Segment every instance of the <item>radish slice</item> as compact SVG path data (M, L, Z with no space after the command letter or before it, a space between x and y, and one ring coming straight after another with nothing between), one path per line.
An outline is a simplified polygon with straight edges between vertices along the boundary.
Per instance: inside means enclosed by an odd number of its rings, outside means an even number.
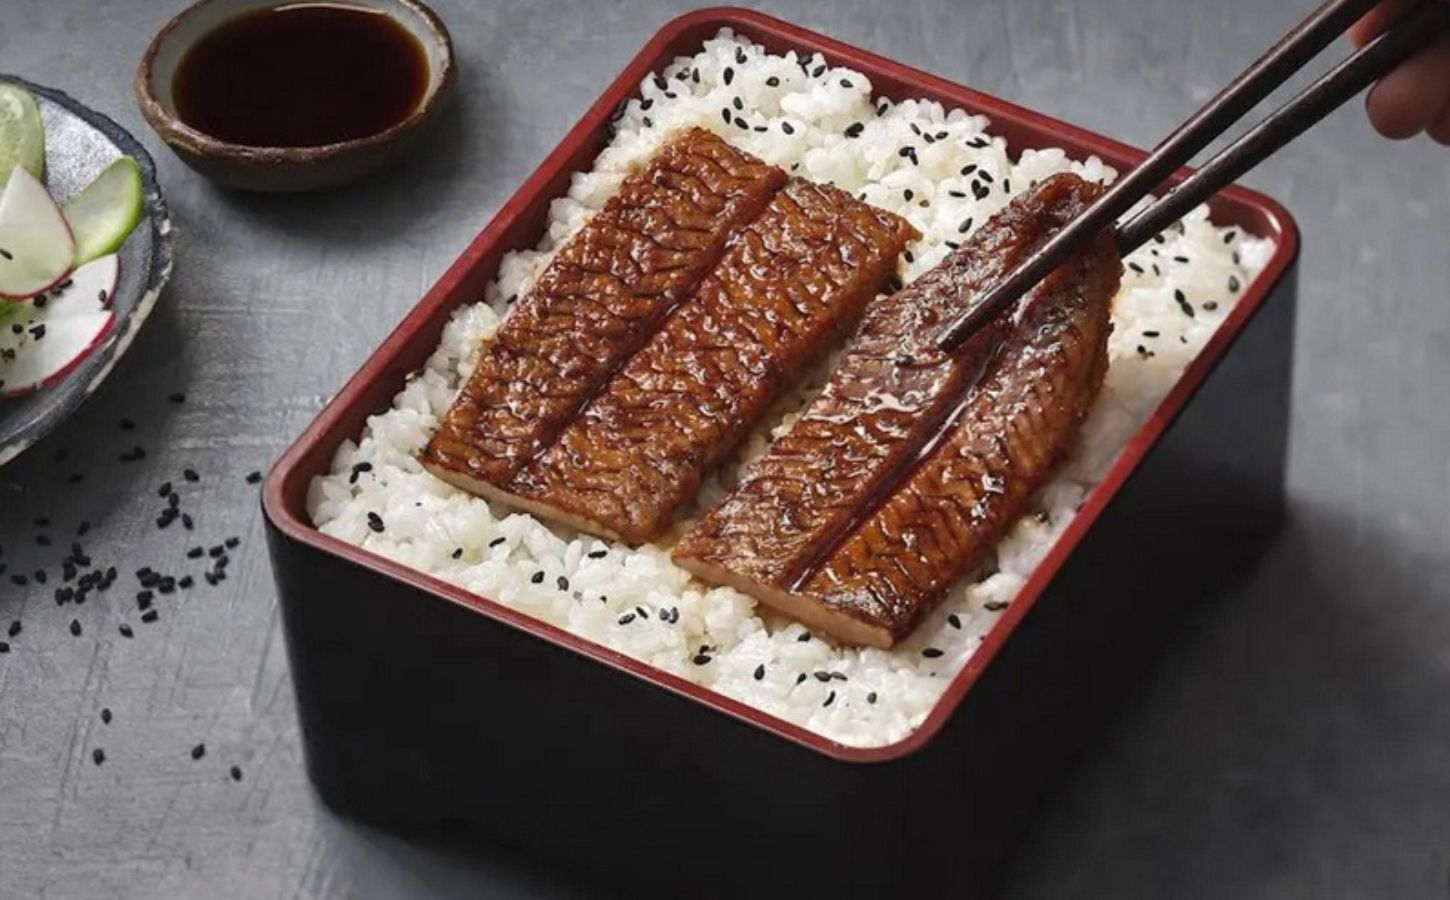
M72 267L75 254L74 238L62 212L38 179L23 167L18 166L12 170L0 200L0 297L23 299L42 293L63 279Z
M98 259L78 269L59 287L45 297L21 304L18 313L12 308L5 328L0 331L0 397L14 397L49 386L63 377L104 342L112 330L115 318L111 303L119 278L119 258L113 254Z

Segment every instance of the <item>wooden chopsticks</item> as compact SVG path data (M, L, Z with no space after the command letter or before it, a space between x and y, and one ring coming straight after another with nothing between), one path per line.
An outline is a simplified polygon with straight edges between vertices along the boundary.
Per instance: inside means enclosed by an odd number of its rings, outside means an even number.
M1168 136L1145 160L1108 189L1097 201L984 293L980 300L944 328L937 342L942 351L951 353L982 326L1071 257L1084 240L1110 226L1319 53L1380 1L1376 0L1329 0L1283 37L1277 44ZM1418 7L1241 136L1159 200L1116 229L1118 248L1124 256L1273 153L1450 28L1450 6L1438 0L1423 0Z

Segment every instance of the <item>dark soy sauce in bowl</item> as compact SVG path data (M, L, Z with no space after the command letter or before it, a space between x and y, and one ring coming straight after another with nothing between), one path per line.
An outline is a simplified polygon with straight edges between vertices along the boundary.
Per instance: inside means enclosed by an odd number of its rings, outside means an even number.
M344 4L300 3L244 13L224 22L198 40L179 61L172 92L178 118L188 126L224 142L255 147L316 147L372 136L406 121L419 107L428 90L429 66L423 47L407 29L386 13Z

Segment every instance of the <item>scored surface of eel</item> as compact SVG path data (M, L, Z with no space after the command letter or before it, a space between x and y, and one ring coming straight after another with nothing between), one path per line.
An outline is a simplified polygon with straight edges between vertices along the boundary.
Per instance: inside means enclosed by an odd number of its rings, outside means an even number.
M631 541L651 539L670 527L675 509L694 495L705 472L729 456L770 404L820 351L851 325L895 270L897 257L917 234L903 218L870 206L833 187L793 178L758 218L733 236L721 261L695 292L539 458L517 475L508 489L526 509L589 531Z
M675 548L675 560L705 580L735 586L847 641L888 646L910 629L947 587L886 597L884 580L871 581L873 553L880 551L881 566L906 567L905 558L891 549L914 555L917 584L928 570L958 577L995 538L969 517L948 524L974 536L977 544L934 542L948 552L925 552L922 541L934 532L892 531L888 525L911 526L898 516L872 530L877 507L899 513L893 495L908 492L953 441L949 420L965 423L989 384L1018 354L1055 362L1037 369L1037 378L1082 379L1089 401L1101 376L1074 368L1082 358L1024 344L1024 329L1052 310L1089 309L1103 321L1101 330L1075 312L1061 346L1093 346L1104 360L1108 301L1116 289L1119 264L1096 246L979 333L950 359L930 345L944 323L980 290L1086 207L1101 189L1072 175L1050 178L994 216L950 258L871 310L824 392L745 477ZM1013 481L1011 497L1026 497L1046 476L1050 461L1027 472L1015 469L1018 447L1031 459L1029 438L1044 446L1067 446L1078 419L1042 413L1030 417L1029 434L975 432L986 442L1006 441L1006 456L990 458L989 474ZM1000 528L1006 503L991 502L993 528ZM1026 401L1062 400L1063 390L1026 396ZM1017 428L1019 420L1004 414L989 419L996 426ZM980 486L950 483L950 492L971 496ZM849 548L857 564L848 578L843 553ZM931 508L938 529L946 509L939 503Z
M657 330L662 319L691 291L718 260L732 231L758 216L787 178L782 171L738 150L707 131L694 127L670 139L639 172L626 178L614 196L556 255L492 338L484 343L476 368L420 458L432 473L474 493L489 493L490 486L504 484L558 436L563 427L631 355Z

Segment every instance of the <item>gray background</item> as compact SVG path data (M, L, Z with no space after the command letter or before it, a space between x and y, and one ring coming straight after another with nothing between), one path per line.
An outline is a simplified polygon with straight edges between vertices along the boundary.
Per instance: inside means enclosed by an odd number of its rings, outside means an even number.
M108 385L60 432L0 473L0 539L8 561L51 565L60 552L35 546L31 518L47 514L62 548L79 519L94 522L87 549L98 562L183 569L184 536L154 528L157 486L192 465L203 478L183 491L205 543L239 535L229 582L161 601L158 624L138 623L129 579L80 609L52 605L49 589L0 584L0 627L21 618L25 630L0 661L0 897L232 898L590 896L589 889L502 861L428 849L334 817L309 794L256 501L244 473L266 466L392 327L647 37L684 4L614 3L587 12L571 2L437 3L461 54L461 92L434 139L403 166L349 190L300 199L228 196L183 167L144 127L130 97L131 74L152 30L180 7L177 0L4 0L0 67L70 92L132 127L156 154L179 231L179 270L156 315ZM1287 203L1305 231L1291 464L1293 522L1244 592L1198 614L1024 847L1008 887L1012 897L1446 897L1450 863L1450 451L1450 290L1450 153L1424 139L1396 146L1375 138L1358 108L1346 109L1247 179ZM1307 0L872 3L778 2L769 10L842 39L1137 144L1152 143L1309 8ZM138 441L150 451L144 463L119 466L115 455ZM122 618L138 628L132 642L116 634ZM131 436L116 428L123 415L140 423Z

